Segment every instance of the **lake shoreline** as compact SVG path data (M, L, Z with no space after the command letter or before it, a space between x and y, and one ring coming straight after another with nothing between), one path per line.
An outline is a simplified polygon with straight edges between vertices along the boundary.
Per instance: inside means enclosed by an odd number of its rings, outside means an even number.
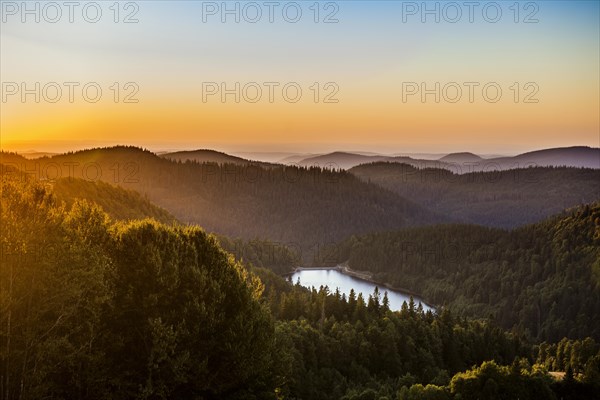
M348 276L368 282L382 288L386 289L405 295L413 297L415 299L415 303L421 303L436 311L440 308L439 307L424 300L422 296L408 289L396 287L386 282L379 281L373 278L372 273L367 271L359 271L353 270L344 263L331 267L297 267L292 271L284 274L281 276L286 277L291 276L297 272L313 270L334 270Z

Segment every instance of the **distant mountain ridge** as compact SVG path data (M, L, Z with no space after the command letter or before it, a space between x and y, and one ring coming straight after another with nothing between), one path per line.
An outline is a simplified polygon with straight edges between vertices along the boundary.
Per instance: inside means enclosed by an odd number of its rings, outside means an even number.
M253 164L178 162L139 148L120 146L74 152L36 160L27 160L17 155L4 153L0 154L0 161L13 164L26 171L34 171L41 180L51 180L57 166L62 169L63 178L67 172L77 178L102 181L137 191L155 204L167 210L183 223L198 224L208 231L243 239L263 238L299 247L305 260L316 257L326 243L334 243L354 234L448 221L447 217L438 215L417 204L379 186L362 181L348 172L278 165L266 167Z
M600 148L594 148L582 146L545 149L525 153L512 157L483 158L475 154L466 152L449 154L436 160L426 159L417 159L406 156L364 155L360 154L343 152L335 152L327 154L309 157L299 161L298 164L304 166L310 166L314 165L323 167L349 169L362 164L385 161L390 162L399 162L408 164L418 168L440 168L447 169L459 174L480 171L503 170L519 168L526 168L530 166L553 166L558 167L563 166L570 167L600 169Z
M388 161L394 158L394 157L379 155L366 155L343 152L335 152L327 154L315 156L303 159L297 162L299 166L317 166L327 168L335 168L348 169L360 164L381 161Z
M440 158L439 161L453 163L478 162L483 161L483 158L475 154L468 152L462 152L460 153L452 153Z
M349 169L359 165L377 162L395 162L408 164L418 168L440 168L447 169L459 174L472 172L524 168L531 166L563 166L570 167L600 169L600 148L583 146L541 149L520 154L514 156L483 156L470 152L459 152L440 155L423 153L421 158L416 157L419 153L408 155L389 155L358 151L354 152L342 151L337 151L324 154L315 154L284 152L236 152L240 155L255 157L254 160L210 149L204 149L162 152L155 152L158 156L176 161L213 162L221 164L227 163L238 164L257 164L270 165L279 164L336 169ZM60 154L54 153L38 152L32 150L20 155L26 158L36 158L49 157Z
M185 162L188 161L203 163L233 164L267 164L259 161L253 161L239 157L230 155L226 153L208 149L197 149L199 150L181 151L161 154L160 156L169 160Z
M457 174L445 169L428 168L422 169L406 164L381 162L361 165L348 170L364 181L375 183L434 211L443 215L448 215L461 222L504 228L512 228L524 224L537 222L567 208L600 200L600 170L568 167L537 167L485 172L472 172L464 174Z
M563 166L581 168L585 168L600 169L600 148L594 148L582 146L576 146L572 147L558 148L539 150L525 153L512 157L498 158L487 160L491 162L497 162L504 166L510 165L515 161L519 163L519 167L538 166Z
M118 146L85 150L31 160L15 153L0 152L0 161L34 175L43 180L68 177L73 173L75 178L97 180L135 190L157 205L166 209L182 222L197 223L217 233L248 239L258 237L274 240L294 241L311 236L311 228L320 232L316 237L326 240L335 240L360 232L450 221L479 224L487 226L509 228L538 221L565 208L599 199L600 169L588 169L598 155L600 164L600 149L584 147L542 150L519 155L479 161L479 165L490 166L489 172L481 172L470 163L467 168L441 160L474 161L480 157L472 153L452 153L433 161L417 160L404 156L379 156L339 152L331 153L333 159L323 156L311 157L304 167L259 163L211 150L198 150L159 155L136 147ZM588 168L558 167L522 168L538 164L574 164ZM320 168L310 166L315 159L334 160L339 164L319 164ZM335 172L357 162L363 163L345 172ZM325 221L332 226L323 229ZM284 225L292 223L292 231Z

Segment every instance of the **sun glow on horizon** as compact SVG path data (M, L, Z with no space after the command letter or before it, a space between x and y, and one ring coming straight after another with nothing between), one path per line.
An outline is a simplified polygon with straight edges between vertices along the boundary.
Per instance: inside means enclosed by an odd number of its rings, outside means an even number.
M187 147L191 145L222 147L248 146L267 149L297 148L316 152L338 142L340 148L446 151L471 150L483 152L513 152L528 149L574 145L600 146L600 76L598 4L590 1L541 3L537 23L516 25L508 12L500 23L423 23L416 17L403 22L401 5L393 2L361 2L339 3L338 23L316 24L308 17L298 23L223 23L217 18L202 22L200 5L192 2L157 2L141 2L137 24L117 24L106 18L96 25L84 22L27 24L13 17L2 23L1 52L2 90L0 147L10 150L70 148L95 143L133 143L143 146ZM75 82L73 102L65 82ZM53 103L58 85L63 97ZM102 93L98 101L93 97L99 87ZM30 90L23 98L21 89ZM457 101L457 89L463 91Z

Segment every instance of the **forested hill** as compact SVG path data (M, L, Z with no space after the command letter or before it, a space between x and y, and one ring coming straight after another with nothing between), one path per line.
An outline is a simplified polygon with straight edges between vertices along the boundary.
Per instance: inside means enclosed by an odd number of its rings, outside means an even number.
M199 224L209 231L243 239L263 238L284 243L293 243L302 248L303 255L324 244L345 239L350 235L439 222L447 219L434 214L422 207L374 184L363 182L348 172L283 166L264 168L254 165L240 165L187 162L183 163L171 161L139 148L115 147L83 151L30 161L3 153L4 160L44 179L55 178L58 170L62 177L70 176L90 180L99 180L136 190L154 203L166 209L182 222Z
M222 152L206 149L198 149L200 150L182 151L160 154L160 157L175 161L179 161L183 162L188 161L194 161L200 163L236 164L241 165L247 165L249 164L267 166L271 164L259 161L254 161L243 158L230 155Z
M433 155L428 155L426 159L420 159L407 156L390 156L374 154L364 154L341 152L317 155L309 155L305 158L293 159L301 165L334 165L344 169L355 167L361 164L381 162L403 163L420 168L439 168L462 173L467 173L473 171L484 172L490 169L499 170L507 170L532 166L546 167L550 166L559 167L559 166L600 169L600 148L595 148L583 146L555 148L544 149L525 153L514 156L495 156L491 158L484 158L469 152L447 154L439 158Z
M444 169L419 169L406 164L390 163L374 163L362 165L352 168L350 172L367 182L375 183L440 214L450 216L461 222L497 227L510 228L540 221L567 208L600 200L600 170L592 169L557 167L542 167L461 174L457 174Z
M511 231L500 230L468 225L453 225L408 229L392 233L383 233L351 238L341 246L341 257L349 259L350 268L373 271L378 279L419 293L427 300L436 304L449 306L451 310L467 316L492 317L504 327L525 333L538 340L556 341L563 337L580 338L587 336L600 337L600 257L600 202L574 209L568 214Z
M116 220L134 220L147 218L151 218L166 224L174 224L177 220L168 211L155 205L135 191L126 189L101 181L89 181L77 178L61 178L51 183L54 194L59 201L63 201L70 207L79 199L95 203L99 206L111 217Z
M77 201L68 211L59 204L48 186L31 179L20 179L6 174L1 177L1 219L0 318L0 336L2 343L0 370L4 399L74 398L97 399L168 398L236 398L247 393L272 397L278 375L274 372L273 325L269 311L259 302L260 283L218 246L216 239L197 227L170 227L148 220L112 224L105 213L91 203Z
M403 400L464 400L514 398L529 400L596 400L600 381L600 346L592 339L531 347L520 334L506 332L486 321L462 320L446 308L439 314L425 313L412 302L393 313L377 291L367 298L359 294L346 297L323 288L318 291L293 286L266 270L257 270L260 280L221 249L215 238L197 227L167 226L150 220L113 222L95 205L78 200L68 209L57 202L50 185L14 174L3 174L0 195L0 294L0 377L4 399L112 399L279 400L283 399L334 400L396 399ZM551 234L561 251L578 251L575 242L595 246L597 239L582 232L571 240L569 233L574 229L584 231L596 214L596 209L554 222ZM546 366L566 370L565 381L556 383L547 373Z

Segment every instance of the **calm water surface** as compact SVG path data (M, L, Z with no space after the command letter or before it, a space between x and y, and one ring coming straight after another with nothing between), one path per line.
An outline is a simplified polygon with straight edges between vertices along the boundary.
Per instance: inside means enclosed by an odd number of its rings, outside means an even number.
M301 286L318 288L321 286L328 286L331 292L335 292L336 288L339 288L340 292L345 294L347 298L352 288L357 294L362 292L365 302L368 301L368 296L373 293L376 285L367 281L356 278L342 273L336 270L301 270L296 272L292 276L292 280L295 284L299 278ZM390 308L393 310L400 310L403 302L409 302L410 296L403 293L380 287L381 299L386 291L390 302ZM422 302L423 307L425 311L429 310L436 311ZM418 306L420 299L414 297L414 301Z

